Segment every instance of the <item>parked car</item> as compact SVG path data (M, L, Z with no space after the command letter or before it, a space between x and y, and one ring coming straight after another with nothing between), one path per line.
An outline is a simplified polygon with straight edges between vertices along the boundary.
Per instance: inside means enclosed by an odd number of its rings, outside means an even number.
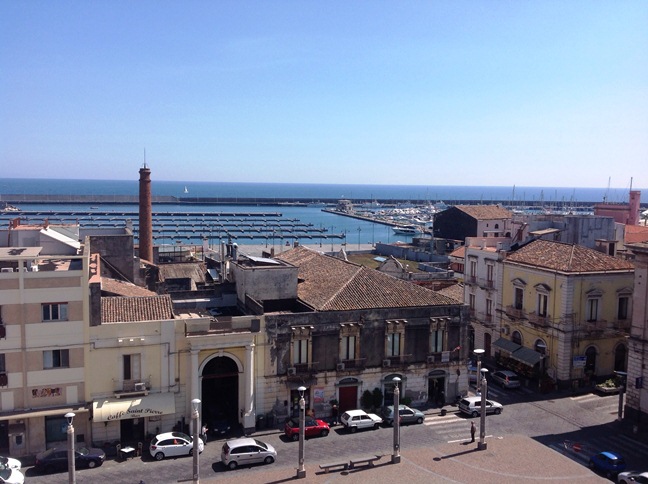
M167 457L193 455L193 438L188 435L181 432L166 432L155 436L150 443L149 449L150 455L159 461ZM199 437L198 448L201 454L204 449L204 442Z
M234 469L241 465L260 463L271 464L276 460L277 454L275 448L271 445L253 438L240 438L227 441L223 445L221 455L221 462L230 469Z
M21 469L21 462L17 459L9 457L0 456L0 468L4 468Z
M648 484L648 472L625 471L627 472L621 472L618 476L618 484Z
M317 436L325 437L330 433L330 426L324 421L308 417L305 420L305 437L307 438ZM292 418L287 420L284 427L284 432L287 437L295 441L299 440L299 418Z
M619 454L612 452L604 451L591 456L588 463L589 468L603 474L608 478L616 477L619 473L625 470L626 466L625 460Z
M353 433L360 429L372 428L376 430L383 421L383 419L377 415L372 413L367 413L363 410L357 409L355 410L349 410L343 414L340 420L345 428Z
M25 479L24 475L20 471L19 469L7 467L2 466L4 467L0 467L0 483L7 484L23 484Z
M68 467L68 453L67 448L63 447L49 449L36 455L35 466L36 470L43 472L51 472L57 470L66 470ZM91 468L101 466L105 460L105 453L102 449L95 448L77 447L75 450L75 464L76 468L86 467Z
M473 417L479 416L481 412L481 396L476 396L472 397L466 397L459 401L459 410L464 413L471 415ZM493 400L486 399L486 414L492 413L499 414L503 411L503 405Z
M409 407L405 405L399 405L400 423L404 424L416 423L420 424L424 422L425 416L421 411ZM383 407L382 414L382 418L386 425L392 426L394 422L394 405Z
M509 389L514 388L518 388L522 385L518 376L515 372L506 370L498 370L491 374L492 379L502 387Z
M231 430L231 426L227 418L223 416L220 416L212 421L208 431L214 435L219 437L224 436Z

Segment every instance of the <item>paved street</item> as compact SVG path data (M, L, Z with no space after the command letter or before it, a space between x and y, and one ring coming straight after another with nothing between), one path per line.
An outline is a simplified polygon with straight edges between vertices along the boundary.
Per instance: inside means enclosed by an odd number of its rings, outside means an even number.
M500 454L512 454L513 462L508 466L515 467L515 454L523 452L521 446L528 445L531 453L547 452L546 457L554 465L554 458L559 462L568 461L592 477L586 466L589 456L601 450L616 450L624 455L630 468L645 468L648 443L645 436L634 436L615 421L619 396L601 396L594 394L573 395L569 393L540 395L529 389L505 390L490 386L488 397L505 405L504 413L487 417L486 437ZM485 453L472 453L463 451L470 436L470 422L474 420L479 428L479 420L461 415L455 407L447 407L451 410L443 417L437 409L427 409L424 424L403 427L401 433L403 458L417 475L412 482L429 482L435 479L418 468L414 461L430 462L435 453L442 455L450 449L462 448L461 459L469 469L476 464L470 461ZM254 436L275 446L278 452L278 461L270 466L255 466L227 472L220 462L220 449L223 441L210 441L201 457L201 482L223 482L243 479L247 482L273 482L286 480L293 476L298 460L298 443L286 440L279 430L269 429L257 432ZM148 483L169 483L191 480L193 459L186 457L156 462L146 454L121 463L110 459L101 468L90 470L79 470L77 483L111 482L129 484ZM377 453L385 454L382 463L388 462L392 449L393 429L385 428L348 434L336 426L328 437L308 439L305 446L306 467L309 472L309 479L314 478L318 463L340 460L339 458ZM67 483L67 473L41 476L26 467L27 483ZM398 465L371 469L371 479L380 481ZM330 473L322 483L340 478L342 473ZM526 469L509 469L510 475L525 474ZM353 482L353 473L347 473L347 482ZM520 443L510 446L514 439L523 439ZM500 476L496 479L500 482L507 481Z

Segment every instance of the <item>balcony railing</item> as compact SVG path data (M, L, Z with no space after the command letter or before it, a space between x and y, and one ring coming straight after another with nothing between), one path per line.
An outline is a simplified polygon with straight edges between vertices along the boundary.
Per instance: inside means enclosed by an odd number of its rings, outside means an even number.
M342 359L338 361L337 366L337 371L357 370L361 370L365 368L366 358L360 358L358 359Z
M532 312L528 314L528 319L531 323L536 325L545 327L550 325L551 321L551 316L549 315L540 315L535 312Z
M524 309L517 308L513 306L507 306L506 309L506 314L511 317L513 318L520 319L527 319L526 312Z

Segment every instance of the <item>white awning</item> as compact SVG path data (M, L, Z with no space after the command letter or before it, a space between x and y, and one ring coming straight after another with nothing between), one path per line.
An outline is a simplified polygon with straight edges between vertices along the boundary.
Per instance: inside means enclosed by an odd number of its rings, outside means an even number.
M111 398L93 402L93 420L98 422L120 420L147 417L153 417L162 415L175 413L175 397L173 393L160 393L128 399L123 398L121 399Z
M37 409L27 412L0 415L0 421L7 420L17 420L48 416L58 415L62 417L67 413L72 412L76 414L88 412L88 408L78 407L64 407L66 408L44 409Z

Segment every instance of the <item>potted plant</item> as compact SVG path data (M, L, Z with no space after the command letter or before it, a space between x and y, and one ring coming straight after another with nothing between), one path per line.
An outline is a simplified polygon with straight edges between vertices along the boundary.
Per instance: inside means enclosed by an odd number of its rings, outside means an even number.
M595 387L597 391L608 394L619 393L621 385L616 378L609 378L603 382L596 385Z

